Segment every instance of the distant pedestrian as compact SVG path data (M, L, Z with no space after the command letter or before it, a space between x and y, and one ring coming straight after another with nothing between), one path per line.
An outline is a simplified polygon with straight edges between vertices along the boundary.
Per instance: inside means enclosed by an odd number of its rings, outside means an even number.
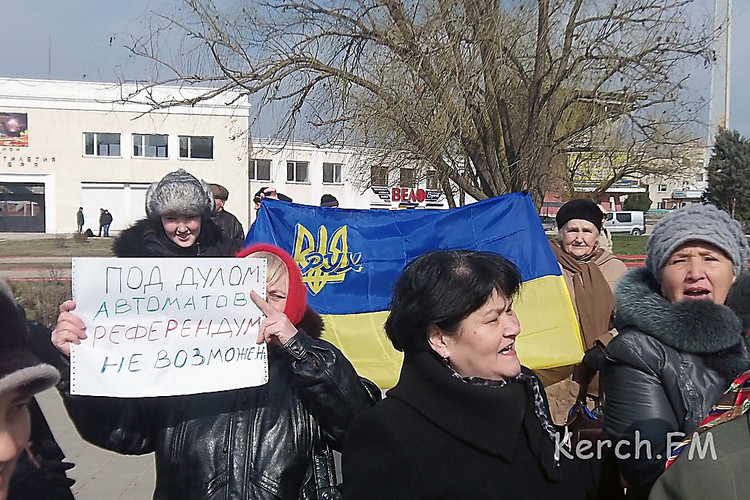
M113 218L109 211L105 208L100 219L103 229L104 237L109 237L109 231Z
M281 200L279 201L293 202L292 198L289 197L281 193L278 193L275 188L271 187L261 187L255 194L253 198L254 206L256 212L260 207L261 201L267 198Z
M208 184L214 198L214 210L210 218L214 221L225 236L235 242L238 248L241 248L244 242L245 236L244 230L239 220L232 214L224 210L224 205L228 199L229 193L227 189L223 186L218 184Z
M101 237L102 235L104 223L103 224L104 216L104 212L105 212L104 208L100 208L99 224L98 237Z
M339 207L339 203L336 197L330 194L323 194L321 198L320 207L331 207L335 208Z
M77 231L78 233L82 233L85 220L82 207L79 207L78 211L76 215L77 221Z

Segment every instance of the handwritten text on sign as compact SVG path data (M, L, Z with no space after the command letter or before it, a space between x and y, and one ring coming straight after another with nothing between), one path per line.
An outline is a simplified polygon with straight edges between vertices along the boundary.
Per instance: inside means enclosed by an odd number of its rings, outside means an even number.
M72 283L76 311L86 325L87 338L71 348L71 390L72 394L123 397L165 396L209 392L262 385L269 380L266 344L256 344L258 329L263 316L250 299L251 289L265 298L266 265L264 259L244 258L73 258Z

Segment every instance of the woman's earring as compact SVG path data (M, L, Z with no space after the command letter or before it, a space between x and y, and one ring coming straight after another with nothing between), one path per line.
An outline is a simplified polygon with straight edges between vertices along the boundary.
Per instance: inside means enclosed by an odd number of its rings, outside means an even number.
M448 366L449 362L449 359L445 357L443 357L441 362L442 366Z

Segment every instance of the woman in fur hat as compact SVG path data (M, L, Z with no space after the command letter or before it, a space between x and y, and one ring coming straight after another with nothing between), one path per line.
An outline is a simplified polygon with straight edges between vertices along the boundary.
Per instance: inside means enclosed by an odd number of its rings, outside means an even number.
M601 377L605 395L606 430L614 445L620 471L627 484L629 498L646 498L654 482L663 472L670 445L677 445L685 434L692 433L735 377L750 367L745 331L747 327L746 311L733 308L728 298L730 291L747 297L747 293L732 287L748 287L748 281L737 277L746 272L748 245L740 224L726 213L711 205L692 205L672 212L659 221L648 241L645 268L634 269L622 278L616 289L618 336L608 345Z
M121 233L114 243L113 250L118 257L158 257L231 256L239 249L239 245L225 236L211 218L214 207L214 196L208 185L182 169L166 174L160 181L151 185L146 193L145 206L147 218L139 221Z
M340 450L346 430L356 414L373 405L379 398L379 390L358 377L352 365L336 347L320 338L323 326L321 317L306 304L306 290L298 267L290 255L278 247L264 244L251 246L240 253L240 257L258 257L267 259L266 301L252 292L251 298L266 316L259 328L258 343L265 342L269 345L269 383L258 387L184 396L132 399L70 396L67 377L60 384L69 414L83 438L101 447L124 454L155 453L156 471L155 499L197 499L220 498L245 499L338 499L332 449ZM87 337L82 320L71 312L76 305L70 300L62 306L52 341L64 355L69 355L71 344Z

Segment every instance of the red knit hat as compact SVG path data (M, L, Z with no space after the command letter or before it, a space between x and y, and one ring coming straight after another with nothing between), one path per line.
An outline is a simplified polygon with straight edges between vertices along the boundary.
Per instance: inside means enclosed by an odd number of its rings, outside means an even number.
M307 305L306 300L307 290L302 280L302 276L298 266L291 256L284 250L274 245L270 244L261 243L255 244L241 250L236 257L247 257L256 252L268 252L280 258L284 263L287 268L289 277L289 289L287 295L287 301L284 313L295 326L301 321L305 313Z

